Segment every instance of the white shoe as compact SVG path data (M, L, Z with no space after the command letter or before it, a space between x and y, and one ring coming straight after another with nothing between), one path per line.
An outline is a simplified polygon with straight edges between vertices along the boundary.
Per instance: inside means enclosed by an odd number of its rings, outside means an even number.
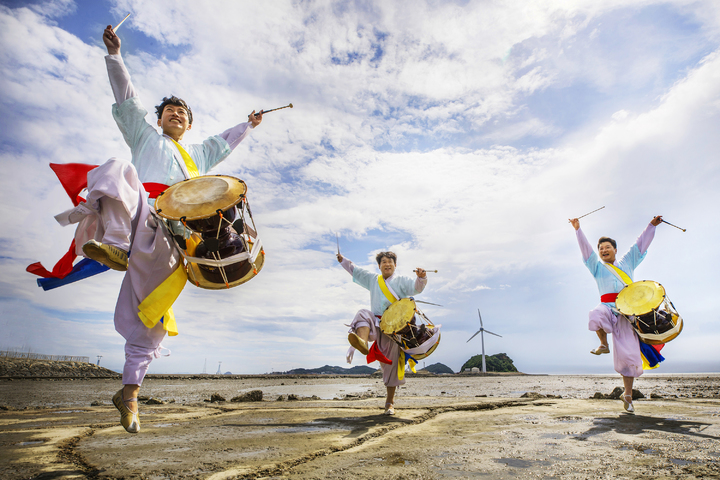
M395 412L393 404L388 404L387 402L385 406L386 408L386 409L384 413L386 415L395 415Z
M629 413L634 414L634 407L632 403L632 395L623 395L622 398L624 409ZM625 399L629 398L629 402Z
M589 352L595 355L608 354L610 353L609 347L605 345L601 345L595 349L594 349Z

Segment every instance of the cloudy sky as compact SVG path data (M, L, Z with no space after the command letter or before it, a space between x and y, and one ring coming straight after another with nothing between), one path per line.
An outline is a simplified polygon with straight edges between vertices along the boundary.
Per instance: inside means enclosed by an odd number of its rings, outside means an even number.
M153 363L151 373L201 372L206 361L209 372L257 373L344 364L347 327L357 309L368 307L369 297L334 260L336 231L344 254L359 265L373 270L376 251L390 249L399 254L398 273L411 276L414 266L437 270L420 299L444 305L423 309L443 330L441 345L425 363L443 362L455 370L480 350L479 337L465 343L478 328L477 309L481 309L486 328L503 336L486 338L487 353L508 353L520 371L531 373L613 373L612 358L589 355L598 338L587 330L587 312L599 302L596 283L583 265L569 218L606 206L581 222L588 237L613 236L624 254L655 214L687 229L687 233L662 224L635 278L660 281L687 323L682 335L667 346L661 372L720 372L717 239L720 196L720 5L713 0L519 1L275 1L271 2L95 0L0 1L0 199L4 250L0 255L0 349L22 349L49 354L103 356L101 365L121 369L124 340L114 331L112 316L122 274L113 271L47 293L24 268L37 260L50 267L68 248L74 231L59 226L52 217L71 205L47 163L80 162L98 164L113 156L129 159L130 154L111 116L112 96L105 67L102 30L132 12L120 31L124 59L147 109L171 93L186 99L193 109L196 124L185 140L197 142L244 120L250 111L293 103L296 107L272 114L214 171L243 178L267 255L265 269L248 284L225 291L206 291L188 284L175 308L181 334L163 342L174 353Z

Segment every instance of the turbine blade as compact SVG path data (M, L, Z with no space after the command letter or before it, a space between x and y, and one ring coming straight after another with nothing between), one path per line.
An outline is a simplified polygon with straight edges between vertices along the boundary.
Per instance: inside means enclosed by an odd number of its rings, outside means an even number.
M482 318L480 312L480 311L478 308L478 313L481 326L482 328L483 326Z
M482 331L480 330L478 331L471 337L470 338L466 343L473 339L476 336Z
M501 338L503 337L499 335L489 331L485 330L484 330L485 332L499 337Z

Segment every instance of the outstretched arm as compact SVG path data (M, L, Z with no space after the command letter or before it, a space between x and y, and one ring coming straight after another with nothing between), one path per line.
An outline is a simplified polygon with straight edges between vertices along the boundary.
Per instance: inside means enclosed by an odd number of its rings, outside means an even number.
M138 96L131 82L129 73L126 68L120 54L121 43L120 39L113 31L112 26L108 26L103 33L103 41L107 48L108 54L105 58L110 82L117 106L119 106L127 99Z
M417 276L414 286L416 293L421 293L424 289L427 284L427 275L425 270L421 268L417 267L415 271Z
M241 123L227 130L220 135L228 144L232 151L246 138L250 131L262 123L262 111L257 115L253 109L253 112L248 115L248 122Z

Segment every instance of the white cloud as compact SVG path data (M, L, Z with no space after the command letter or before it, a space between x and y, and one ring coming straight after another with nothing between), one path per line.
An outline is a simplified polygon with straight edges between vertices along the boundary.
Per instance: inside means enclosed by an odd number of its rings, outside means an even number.
M361 8L340 3L211 3L118 2L117 17L134 12L123 28L140 31L164 45L188 48L172 61L138 50L124 57L146 108L171 92L187 99L197 118L189 139L197 141L244 119L250 110L294 103L296 108L271 114L218 170L247 180L250 200L267 253L267 265L256 279L231 291L209 292L188 285L176 306L181 335L165 341L175 354L152 365L155 371L199 371L206 355L210 364L223 359L223 370L260 372L344 361L346 327L357 309L367 306L367 296L335 262L333 232L342 232L342 247L355 262L373 269L370 253L385 247L400 253L399 271L409 274L413 266L437 268L422 299L446 306L423 309L448 329L441 346L431 359L458 368L477 348L465 342L476 329L475 308L504 337L495 343L527 370L562 364L591 368L592 333L586 331L586 312L597 302L595 286L582 266L567 218L606 205L606 209L582 220L590 238L611 232L625 249L656 212L689 229L687 234L662 227L639 274L661 281L688 321L685 333L669 346L670 359L695 357L694 340L713 336L716 251L706 241L719 233L706 212L718 202L717 142L720 60L714 51L698 62L692 50L679 49L667 58L658 33L650 27L634 51L646 54L626 77L623 71L637 54L616 52L601 41L619 11L643 19L643 8L656 2L527 2L522 9L471 1L467 6L384 3ZM110 156L130 156L108 112L112 101L99 44L89 45L29 9L0 9L0 100L4 113L0 162L7 173L0 180L4 228L0 289L2 316L17 344L30 342L51 353L93 352L93 338L117 367L122 361L120 336L113 334L111 318L121 275L112 273L52 292L41 292L23 267L40 259L48 266L67 249L72 231L58 227L51 216L70 205L47 166L48 161L100 163ZM594 111L580 124L563 120L574 109L538 107L549 89L570 95L579 84L589 85L586 95L607 100L609 111ZM701 46L715 40L719 16L711 3L662 4L702 22L690 40ZM637 101L626 96L652 77L673 78L652 87L653 98ZM660 73L681 60L680 79ZM554 358L536 358L538 341ZM52 339L35 332L57 325ZM709 349L703 355L717 366L718 356Z

